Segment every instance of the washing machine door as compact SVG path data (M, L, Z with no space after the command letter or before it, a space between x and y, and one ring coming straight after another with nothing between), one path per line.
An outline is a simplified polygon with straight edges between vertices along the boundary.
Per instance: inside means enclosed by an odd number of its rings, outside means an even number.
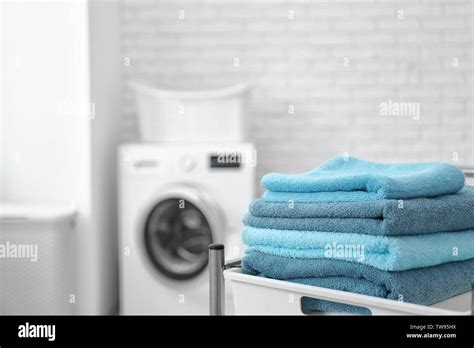
M216 240L223 226L223 216L218 206L202 192L193 188L184 186L162 192L152 205L145 220L144 234L147 253L150 260L158 272L170 278L177 280L182 280L194 278L204 270L208 263L208 246Z

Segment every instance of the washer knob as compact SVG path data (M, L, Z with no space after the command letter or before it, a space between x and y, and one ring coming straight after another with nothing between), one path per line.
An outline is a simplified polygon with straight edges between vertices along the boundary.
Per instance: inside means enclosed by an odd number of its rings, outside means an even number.
M194 159L188 156L186 156L181 159L181 167L185 172L189 172L193 170L196 166L196 163Z

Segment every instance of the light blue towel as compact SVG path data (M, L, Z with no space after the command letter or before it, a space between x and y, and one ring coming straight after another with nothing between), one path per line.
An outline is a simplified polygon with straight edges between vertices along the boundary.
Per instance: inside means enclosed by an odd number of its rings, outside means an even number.
M398 271L431 266L453 261L460 261L474 258L474 230L468 230L459 232L439 233L409 236L402 236L392 237L345 233L306 231L297 231L262 229L246 226L243 230L242 237L244 244L248 245L248 252L257 251L274 255L295 258L324 258L345 260L369 265L383 270Z
M323 164L318 168L304 174L285 174L271 173L264 176L261 181L262 185L267 191L263 197L266 201L273 202L323 202L362 201L382 199L407 199L421 197L434 197L458 192L464 185L464 176L461 170L451 165L439 163L425 163L383 164L366 161L351 157L336 156Z
M353 233L384 235L410 235L428 233L457 231L468 229L474 229L474 187L466 186L459 192L455 194L429 198L418 198L405 200L401 203L397 200L385 200L354 202L320 203L273 203L260 199L253 202L244 220L245 224L253 227L286 230L302 230Z
M256 252L250 252L244 256L242 263L242 269L244 273L248 274L345 291L423 305L430 305L471 290L471 279L474 275L474 259L465 261L445 263L441 265L399 272L393 272L383 271L376 268L356 263L337 260L321 259L309 259L289 258ZM368 310L364 308L304 297L301 302L304 313L317 311L344 312L366 314L370 314Z

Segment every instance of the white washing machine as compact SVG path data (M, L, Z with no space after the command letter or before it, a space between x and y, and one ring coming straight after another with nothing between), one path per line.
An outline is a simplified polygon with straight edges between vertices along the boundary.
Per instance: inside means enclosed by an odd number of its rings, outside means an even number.
M120 226L120 302L122 314L208 314L208 244L213 243L224 243L229 258L240 257L243 252L240 235L243 217L254 195L254 177L256 154L253 145L240 143L232 145L203 145L199 144L175 145L142 144L121 146L119 155L120 171L120 200L119 204Z

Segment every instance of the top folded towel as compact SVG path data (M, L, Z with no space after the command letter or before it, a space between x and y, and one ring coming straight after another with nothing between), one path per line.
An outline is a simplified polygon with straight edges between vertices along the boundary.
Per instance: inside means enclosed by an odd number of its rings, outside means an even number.
M464 176L461 170L452 165L440 163L421 163L383 164L366 161L351 157L336 156L323 164L318 168L302 174L284 174L272 173L265 175L262 179L262 185L267 191L264 196L266 202L286 202L290 200L306 202L362 201L384 199L406 199L422 197L434 197L458 192L464 185Z

